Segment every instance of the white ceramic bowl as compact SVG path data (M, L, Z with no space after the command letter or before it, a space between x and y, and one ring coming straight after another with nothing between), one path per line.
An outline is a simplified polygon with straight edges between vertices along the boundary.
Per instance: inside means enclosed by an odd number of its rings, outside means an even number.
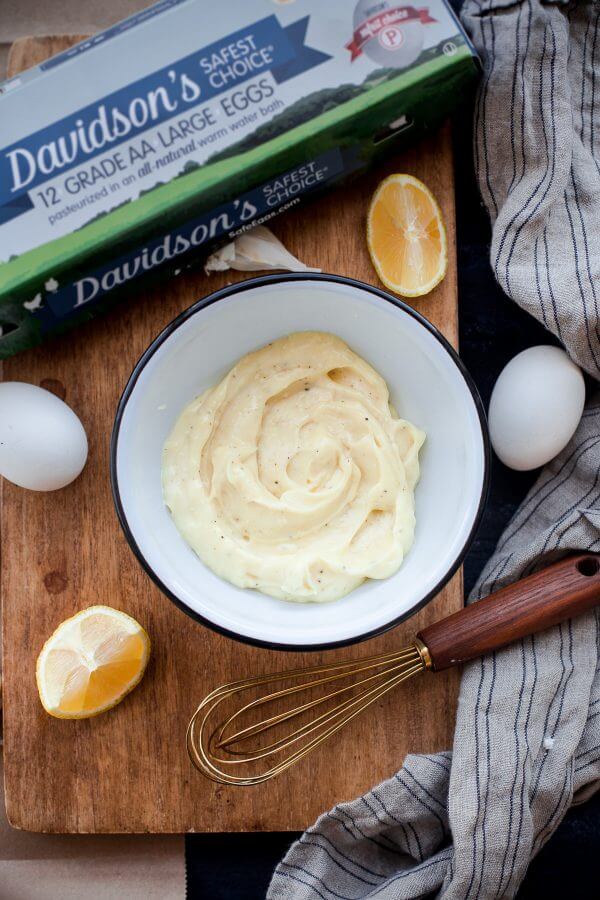
M461 563L481 515L487 491L489 449L485 419L477 391L452 348L428 322L396 298L370 286L334 275L276 275L248 280L205 297L177 318L157 337L135 367L117 410L111 449L111 474L116 508L127 539L142 565L162 590L189 615L234 638L269 647L319 649L356 642L386 630L416 611L437 593ZM398 413L424 430L428 436L421 454L421 478L416 491L416 530L414 544L397 574L384 581L370 580L339 601L323 604L286 602L228 584L206 568L180 535L164 505L161 492L161 454L164 442L185 404L220 379L241 356L285 334L304 330L320 330L337 334L385 378Z

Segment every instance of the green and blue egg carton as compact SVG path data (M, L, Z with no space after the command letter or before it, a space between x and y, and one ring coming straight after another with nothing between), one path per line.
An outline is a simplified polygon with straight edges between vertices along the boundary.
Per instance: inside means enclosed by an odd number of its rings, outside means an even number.
M452 110L478 72L477 58L457 19L443 0L432 0L419 7L367 0L224 0L216 5L202 0L165 0L0 85L0 360L92 316L155 274L174 274L216 245L300 202L303 197L343 182L384 154L436 127Z

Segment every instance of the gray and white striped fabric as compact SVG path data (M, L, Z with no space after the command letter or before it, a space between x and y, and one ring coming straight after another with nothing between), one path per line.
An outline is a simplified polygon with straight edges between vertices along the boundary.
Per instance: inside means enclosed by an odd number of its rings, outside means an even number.
M484 61L485 73L476 108L474 159L482 197L494 224L490 259L498 281L507 294L539 320L565 344L574 360L597 379L600 369L600 350L598 324L600 298L600 67L599 4L595 2L511 2L504 0L465 3L462 19Z
M341 804L323 816L294 844L275 872L268 893L269 900L340 900L417 898L434 891L447 900L513 897L531 860L555 830L571 803L586 799L600 784L600 649L598 616L589 614L466 666L462 677L453 752L408 757L399 773L356 801ZM481 192L494 226L490 259L502 288L562 340L572 357L595 378L599 379L600 209L600 85L596 86L595 68L600 73L599 4L582 2L577 4L467 0L462 17L484 62L484 75L476 106L475 159ZM600 392L591 401L569 446L545 469L506 530L472 594L472 602L574 549L600 549Z

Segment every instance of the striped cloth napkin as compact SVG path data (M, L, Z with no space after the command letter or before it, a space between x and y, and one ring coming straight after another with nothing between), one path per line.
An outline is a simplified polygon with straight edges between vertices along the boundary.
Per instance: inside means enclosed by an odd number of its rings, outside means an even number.
M587 799L600 784L600 681L598 617L593 612L465 666L462 678L453 751L407 758L400 772L364 796L327 812L295 843L276 870L268 892L268 900L339 900L416 898L435 891L440 897L479 900L514 896L532 858L554 832L571 803ZM493 224L491 264L504 291L560 338L573 359L597 380L600 376L599 304L600 280L600 4L501 0L466 0L461 16L484 63L484 74L475 111L475 162L481 193ZM475 601L573 549L600 550L600 396L590 401L572 442L542 473L500 540L469 600Z

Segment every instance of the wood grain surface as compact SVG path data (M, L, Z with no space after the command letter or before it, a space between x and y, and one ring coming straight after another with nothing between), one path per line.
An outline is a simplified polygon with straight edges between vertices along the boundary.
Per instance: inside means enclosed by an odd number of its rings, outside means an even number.
M45 494L26 491L4 482L1 502L5 777L8 817L14 826L37 832L165 832L287 830L302 829L335 803L352 798L398 770L407 752L431 752L452 745L458 676L455 671L421 678L391 694L350 725L338 737L280 778L250 789L218 786L204 779L190 764L185 749L185 729L198 701L215 685L255 673L391 650L411 640L417 630L462 607L462 582L460 574L418 615L386 635L340 652L287 654L252 648L225 638L190 620L159 592L134 559L117 522L110 494L108 458L110 432L118 399L136 360L156 334L177 314L202 295L245 276L236 272L205 277L201 269L151 289L140 290L111 312L45 345L4 362L4 378L42 385L64 397L82 419L89 438L89 461L78 481L61 491ZM290 250L309 264L378 284L365 247L365 215L369 199L379 179L394 171L410 172L423 179L438 197L449 232L449 269L446 279L430 296L415 304L453 343L457 343L457 313L453 174L449 128L444 130L349 186L275 219L271 226ZM114 711L87 721L59 721L44 714L35 687L35 659L45 639L63 619L96 602L126 610L145 626L154 642L150 667L140 686ZM20 40L11 56L11 74L65 48L73 39L47 38Z

